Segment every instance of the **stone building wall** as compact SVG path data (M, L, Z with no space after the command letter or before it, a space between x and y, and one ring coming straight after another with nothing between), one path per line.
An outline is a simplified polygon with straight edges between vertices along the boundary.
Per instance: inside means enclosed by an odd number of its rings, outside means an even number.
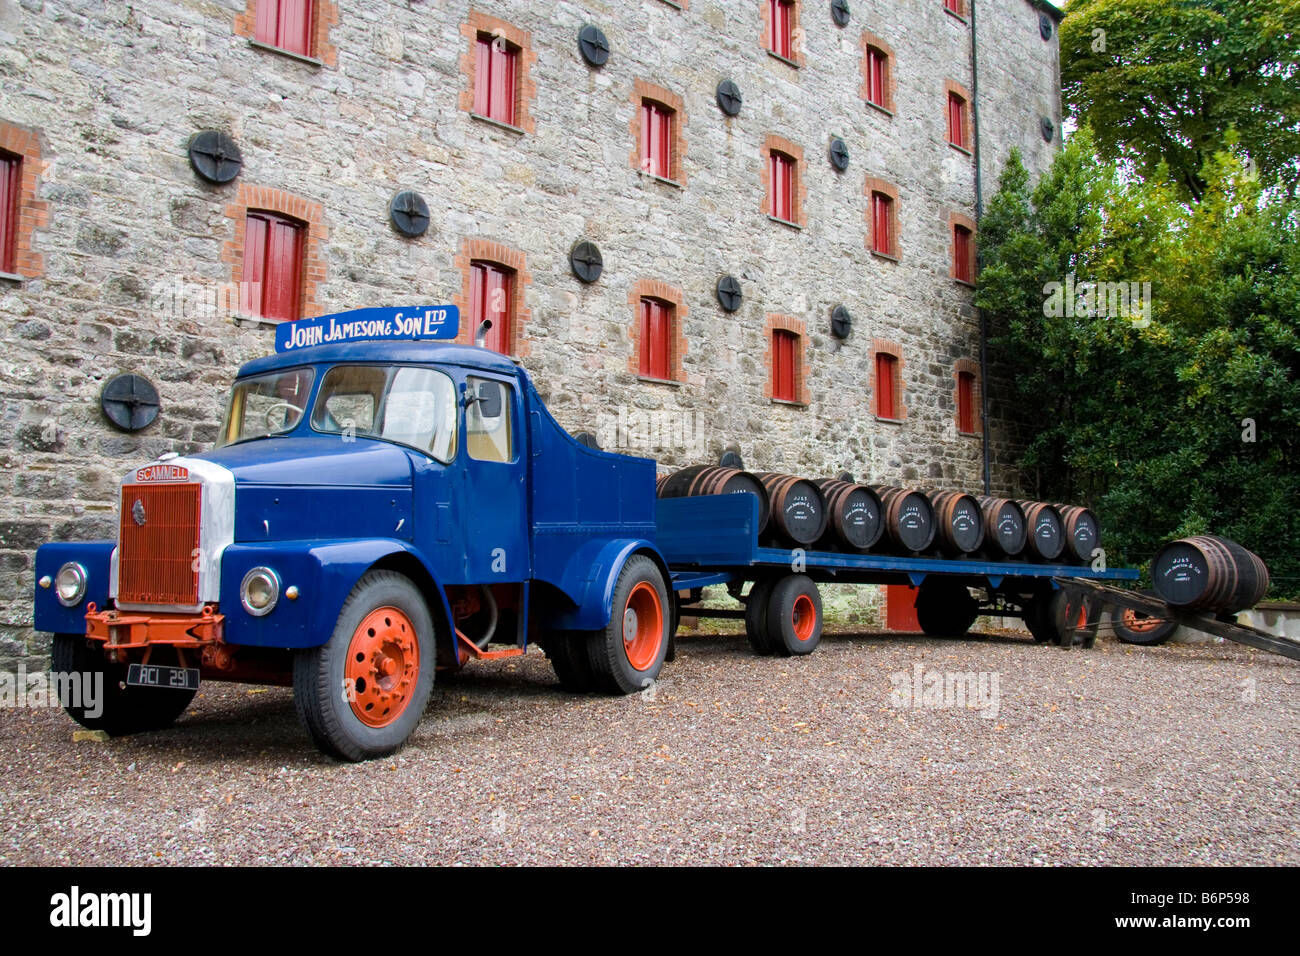
M19 278L0 278L0 657L44 653L29 629L33 549L44 540L113 535L116 479L126 468L165 451L199 451L215 440L225 393L240 363L274 348L271 327L233 319L218 307L236 273L237 228L248 196L273 193L314 211L314 311L452 300L463 293L469 247L493 243L523 262L521 357L563 425L597 432L606 448L651 455L670 467L709 460L734 445L749 466L978 489L981 439L956 433L953 372L979 355L972 289L951 279L950 216L975 216L975 161L946 142L946 83L972 90L969 21L946 12L942 0L852 0L848 26L834 25L829 2L799 2L800 67L765 53L759 0L546 3L506 0L476 10L461 0L345 0L320 6L318 64L262 48L247 39L254 0L0 0L0 128L35 135L40 156L34 196L44 218L31 239L40 267ZM1040 116L1059 122L1057 39L1040 36L1038 7L1027 0L979 0L980 98L986 197L1010 145L1021 145L1031 170L1042 171L1057 148L1040 137ZM471 15L504 20L530 51L527 131L510 131L472 117L465 108ZM681 382L642 382L631 363L636 315L629 292L662 282L681 295ZM680 186L643 175L632 159L638 82L679 96L684 123ZM114 431L98 410L102 384L122 370L145 374L160 387L162 407L158 422L136 435ZM763 213L764 146L782 139L801 149L802 229L772 221ZM767 357L774 318L802 324L803 405L772 401ZM207 186L189 167L186 142L200 129L221 129L239 142L245 166L235 183ZM880 423L871 412L871 348L880 341L897 344L903 366L905 420ZM893 262L868 249L869 178L898 189L899 254ZM862 101L863 34L885 40L895 56L892 116ZM405 240L386 221L389 197L409 187L428 200L433 221L423 237ZM599 244L605 274L589 287L571 276L566 255L579 238ZM598 70L581 60L575 38L585 22L603 28L613 52ZM1013 489L1009 440L995 413L990 420L996 489ZM725 273L739 278L745 300L735 314L718 308L714 283ZM734 79L745 98L739 117L726 118L714 99L721 79ZM843 303L855 324L844 342L830 336L830 311ZM847 142L851 162L842 174L828 160L834 136Z

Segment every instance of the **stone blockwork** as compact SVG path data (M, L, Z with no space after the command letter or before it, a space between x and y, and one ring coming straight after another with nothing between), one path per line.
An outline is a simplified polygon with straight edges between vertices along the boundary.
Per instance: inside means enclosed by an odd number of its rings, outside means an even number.
M4 0L0 7L0 123L32 132L41 147L33 201L43 205L29 244L41 267L20 280L0 279L1 388L0 657L41 652L29 633L33 550L43 540L112 535L115 479L131 465L166 451L200 451L216 440L225 393L239 363L273 349L273 329L224 314L234 276L228 254L244 190L274 190L319 211L312 311L463 297L464 263L476 244L517 252L530 281L518 283L520 356L566 428L601 431L629 412L701 417L707 457L735 443L750 467L977 489L981 444L955 433L953 387L955 363L979 357L973 291L950 278L950 215L975 216L975 161L946 145L945 82L972 90L970 23L945 12L942 0L854 0L849 25L835 27L827 3L799 3L799 67L764 52L762 0L542 4L513 0L484 5L353 0L321 5L319 63L268 50L247 41L249 0L170 4L154 0ZM985 195L992 192L1009 146L1020 145L1031 169L1043 170L1058 146L1041 138L1040 116L1060 123L1057 45L1040 37L1038 8L1028 0L980 0L979 98ZM499 19L528 56L522 132L475 118L463 105L468 37ZM629 293L646 277L681 288L681 376L676 388L638 380L629 333ZM628 163L637 79L650 79L682 99L682 186L646 177ZM761 210L762 149L772 135L800 146L801 230L771 221ZM136 436L113 431L97 409L101 386L121 370L147 374L162 392L159 421ZM801 320L804 405L771 401L765 321L773 313ZM906 364L906 422L882 425L870 415L870 350L874 338L897 342ZM225 130L239 143L245 164L237 181L216 187L198 180L187 162L186 142L197 129ZM865 243L869 175L897 185L900 260L874 258ZM890 45L893 116L867 106L861 96L864 31ZM422 238L404 239L386 221L390 196L414 188L428 199L432 222ZM584 286L570 274L566 255L579 237L599 244L606 268L599 282ZM995 396L989 425L997 490L1016 485ZM588 21L604 29L613 50L603 69L584 65L575 38ZM676 467L696 460L695 442L625 448ZM719 309L714 286L722 274L739 277L745 300L736 314ZM745 98L740 116L727 119L714 100L721 79L735 79ZM844 342L830 336L830 311L847 305L854 329ZM840 174L826 158L833 136L848 143L851 164Z

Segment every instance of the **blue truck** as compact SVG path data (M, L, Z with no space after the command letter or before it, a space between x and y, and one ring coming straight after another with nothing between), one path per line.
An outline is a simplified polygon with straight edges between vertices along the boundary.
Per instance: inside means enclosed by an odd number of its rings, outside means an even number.
M66 707L79 724L117 735L167 727L188 707L202 679L291 685L302 722L320 749L344 760L361 760L392 753L420 722L438 670L525 653L530 642L540 644L565 688L627 694L651 685L671 655L680 611L709 585L726 584L742 604L749 640L760 654L809 654L821 639L820 581L917 584L939 631L962 632L983 608L1046 610L1060 576L1124 579L1133 572L866 555L794 552L757 545L757 501L749 496L656 500L654 460L605 452L575 439L551 416L525 370L515 361L479 346L454 344L459 321L454 307L361 310L280 326L276 354L244 364L232 387L219 442L206 454L164 456L123 476L116 539L44 544L36 552L35 628L53 634L52 671L105 674L103 708Z

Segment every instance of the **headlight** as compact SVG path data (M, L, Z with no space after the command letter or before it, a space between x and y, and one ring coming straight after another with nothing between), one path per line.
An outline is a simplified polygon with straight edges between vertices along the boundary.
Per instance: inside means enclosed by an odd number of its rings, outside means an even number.
M67 607L74 607L80 604L86 593L87 581L87 574L83 566L76 562L67 562L61 566L55 578L55 593L60 603Z
M256 567L247 572L242 581L240 592L242 606L248 614L259 617L268 614L275 606L280 596L281 584L279 576L272 569L265 567Z

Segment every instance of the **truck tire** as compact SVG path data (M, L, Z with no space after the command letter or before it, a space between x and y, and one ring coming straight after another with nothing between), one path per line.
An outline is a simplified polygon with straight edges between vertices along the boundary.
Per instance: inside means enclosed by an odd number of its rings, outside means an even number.
M754 581L746 600L745 621L747 638L754 652L761 656L769 656L774 652L769 639L767 627L767 611L773 582L769 579Z
M1155 646L1165 643L1176 629L1177 623L1171 620L1161 620L1119 605L1111 605L1107 612L1107 617L1117 638L1124 643L1145 646ZM1156 597L1155 592L1151 590L1142 590L1140 594L1150 597Z
M920 587L915 605L918 623L926 636L959 637L967 633L978 616L979 605L967 587L956 582L928 579Z
M587 632L561 631L550 631L540 641L562 688L574 692L586 692L591 690L595 683L587 651Z
M343 605L330 639L324 645L299 651L294 661L294 696L298 714L316 745L328 754L353 762L391 754L402 746L420 722L433 686L436 657L432 617L420 592L408 578L394 571L376 570L362 576Z
M659 675L668 649L671 611L665 579L654 561L643 555L633 555L624 564L614 590L610 621L604 629L590 632L587 641L588 658L596 686L610 693L627 694L647 688Z
M98 706L86 707L87 703L96 703L83 699L79 705L66 700L64 711L83 727L117 736L168 728L184 712L195 696L195 690L126 686L127 665L111 662L106 657L101 643L76 634L54 634L51 655L51 674L92 675L102 681L101 688L95 688L102 698ZM179 664L174 648L159 645L151 659L153 663Z
M815 583L805 575L793 574L776 580L767 603L767 627L768 641L774 654L781 657L800 656L812 653L820 643L822 632L822 605L819 591Z

